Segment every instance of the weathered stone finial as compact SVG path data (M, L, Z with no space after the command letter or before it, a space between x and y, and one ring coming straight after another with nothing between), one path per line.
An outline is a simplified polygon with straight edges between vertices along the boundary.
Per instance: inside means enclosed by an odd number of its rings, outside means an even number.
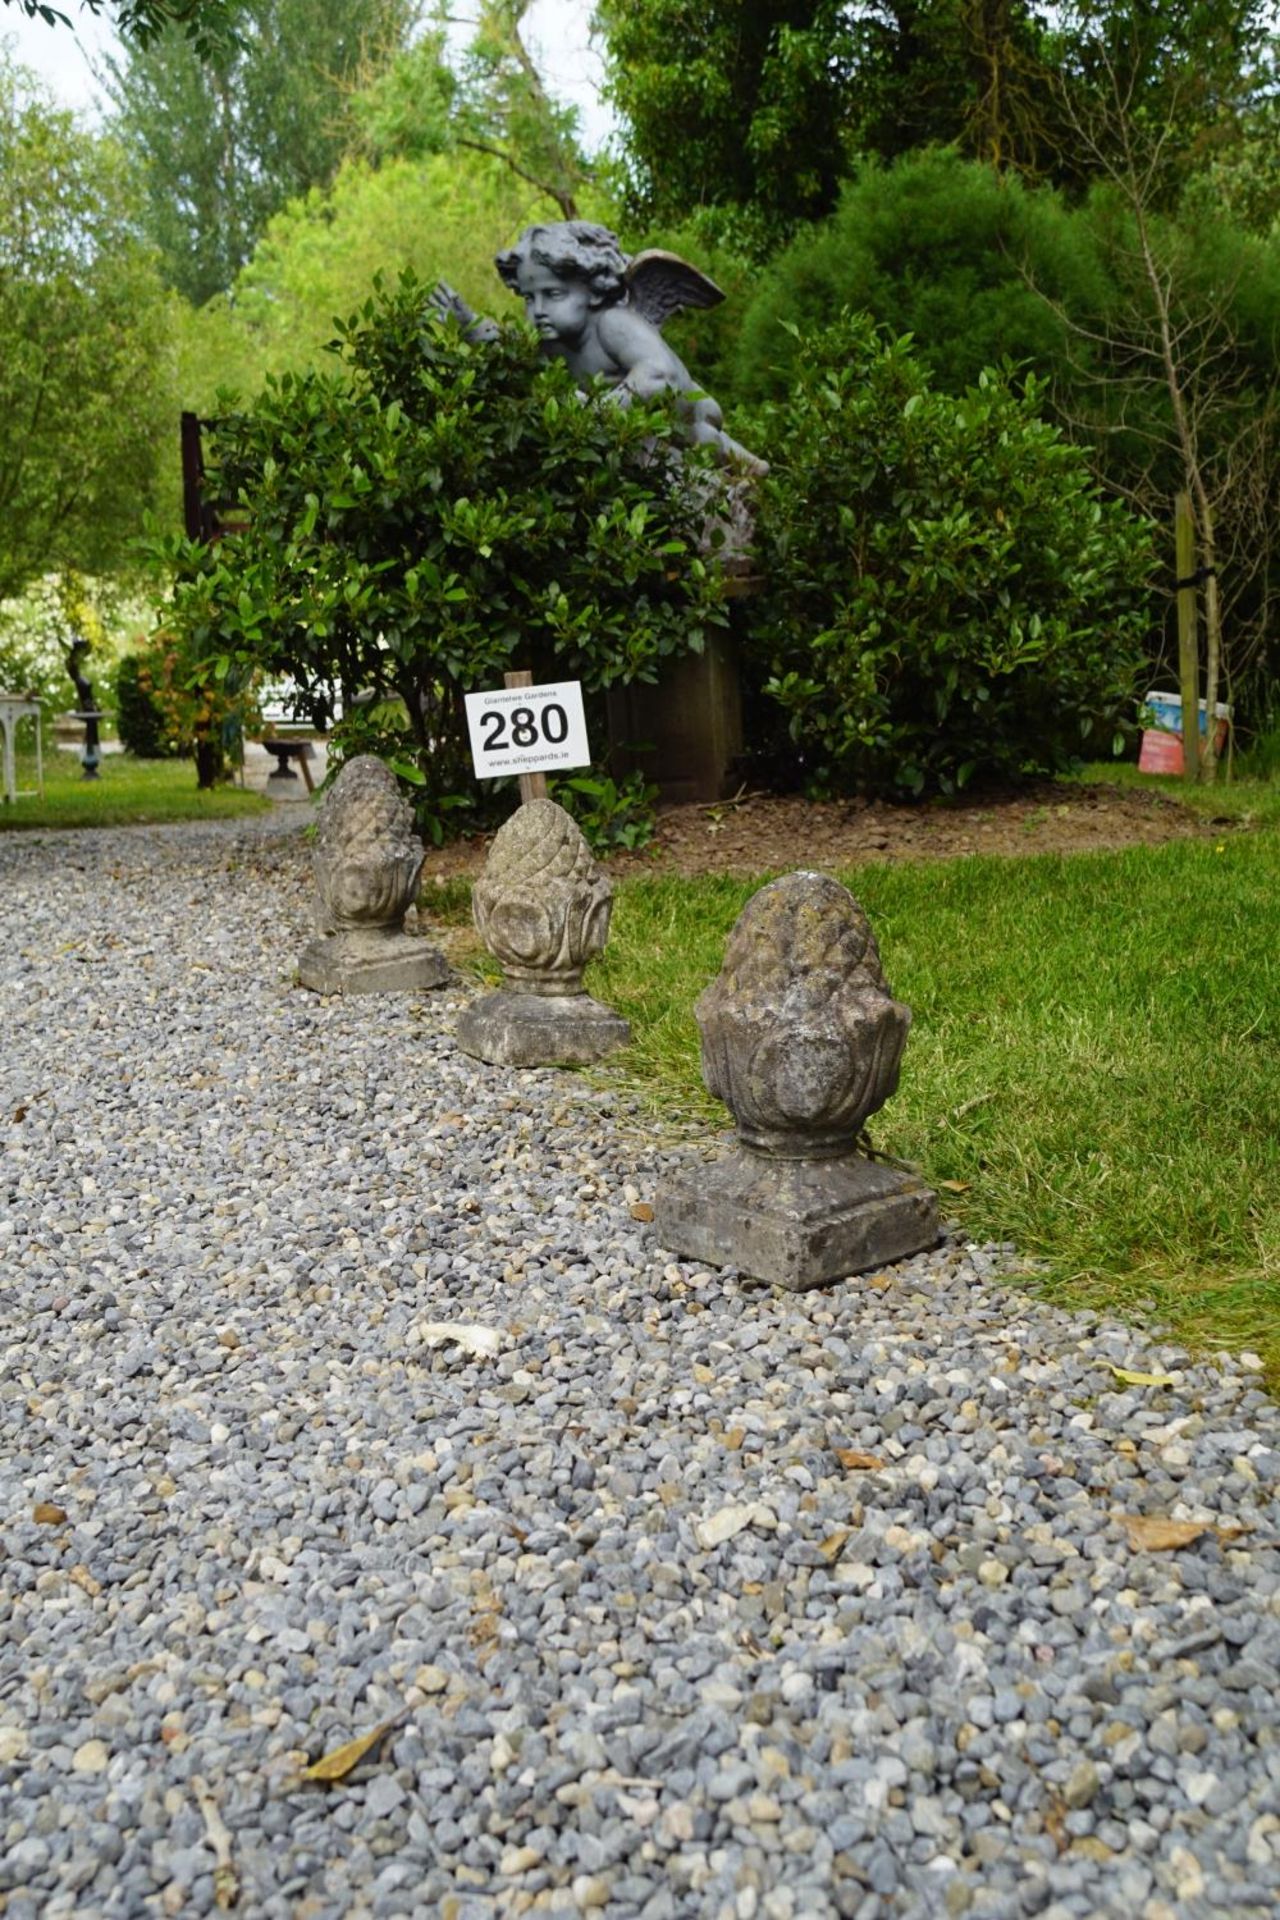
M393 772L376 756L360 755L345 764L321 806L313 857L320 933L303 952L297 973L301 984L320 992L420 991L443 984L450 974L442 954L425 940L403 932L404 915L415 900L425 852L413 828L412 811L401 795Z
M456 1037L463 1050L490 1063L521 1066L589 1064L630 1039L628 1022L584 993L582 973L587 961L606 946L613 891L572 817L554 801L538 798L522 805L495 835L483 873L473 889L473 918L483 941L503 968L504 986L469 1006L459 1020Z
M769 884L749 901L729 938L723 970L695 1005L706 1085L731 1108L738 1141L723 1160L672 1176L657 1197L655 1230L663 1244L700 1260L738 1267L748 1275L796 1290L816 1286L922 1251L939 1238L935 1196L911 1173L863 1157L856 1144L866 1121L895 1092L911 1011L890 996L868 919L847 889L826 875L797 872Z

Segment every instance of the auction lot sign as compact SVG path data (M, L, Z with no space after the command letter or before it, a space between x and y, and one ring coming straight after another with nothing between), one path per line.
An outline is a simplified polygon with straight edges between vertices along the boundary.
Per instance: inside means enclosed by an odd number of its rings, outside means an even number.
M591 765L580 681L518 687L465 694L465 706L475 774L482 779L584 768Z

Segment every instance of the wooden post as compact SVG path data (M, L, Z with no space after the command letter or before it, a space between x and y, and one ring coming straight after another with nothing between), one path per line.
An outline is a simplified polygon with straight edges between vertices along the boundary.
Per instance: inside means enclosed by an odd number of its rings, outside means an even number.
M1199 674L1197 618L1195 531L1190 498L1185 491L1175 495L1175 555L1184 779L1198 781L1200 768L1199 717Z
M518 775L521 805L536 798L548 798L547 780L543 772ZM504 686L508 688L531 686L533 682L531 670L523 670L504 673Z
M194 412L184 410L180 417L180 439L185 533L193 541L208 538L205 520L206 508L203 496L203 466L200 421Z

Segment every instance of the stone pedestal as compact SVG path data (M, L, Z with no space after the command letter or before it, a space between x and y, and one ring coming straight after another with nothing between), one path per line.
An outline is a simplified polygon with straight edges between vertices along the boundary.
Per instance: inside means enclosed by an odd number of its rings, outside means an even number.
M462 1050L491 1064L520 1067L589 1065L630 1041L629 1023L584 992L581 975L588 960L605 947L613 892L575 822L562 807L545 797L525 802L496 834L483 873L473 889L473 919L488 949L503 965L504 987L475 1001L459 1018L455 1036Z
M299 984L321 993L416 992L438 987L449 979L449 970L442 954L424 938L403 932L404 916L415 899L425 852L413 829L411 809L402 798L394 775L376 756L360 755L343 766L321 809L313 858L318 897L319 935L303 950L298 969Z
M862 910L844 887L826 875L796 872L763 888L746 907L730 937L721 974L697 1002L704 1080L735 1116L738 1140L723 1160L681 1168L661 1185L655 1200L655 1233L671 1250L795 1290L815 1287L923 1251L940 1237L935 1195L911 1172L867 1157L857 1149L866 1121L894 1092L912 1015L887 990L873 934Z
M319 935L305 948L298 964L299 984L322 994L427 991L446 984L451 974L443 955L427 939L391 929L366 932L351 930Z
M774 1160L737 1146L719 1160L691 1165L669 1177L655 1199L655 1233L660 1243L705 1264L736 1267L745 1275L798 1292L892 1263L936 1244L939 1234L935 1195L917 1177L858 1155L818 1162Z
M455 1035L462 1050L491 1064L522 1068L548 1065L577 1066L591 1065L630 1041L629 1022L584 992L565 998L498 989L473 1002L459 1018Z

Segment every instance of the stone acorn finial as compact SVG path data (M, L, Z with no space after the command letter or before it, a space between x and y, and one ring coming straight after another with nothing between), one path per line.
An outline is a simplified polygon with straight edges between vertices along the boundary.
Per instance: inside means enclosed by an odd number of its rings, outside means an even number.
M722 971L697 1002L704 1080L733 1113L738 1137L727 1157L671 1176L657 1196L655 1233L670 1248L793 1289L815 1286L922 1251L939 1238L935 1196L910 1172L865 1158L857 1148L862 1128L894 1092L912 1015L888 992L870 923L851 893L829 876L799 871L768 884L747 904L728 940Z
M799 1159L837 1156L850 1151L868 1118L894 1093L911 1018L910 1009L890 997L874 936L863 910L843 886L822 874L794 873L765 886L745 908L729 938L721 974L703 993L694 1009L701 1039L704 1079L710 1092L731 1108L743 1144L758 1152Z
M473 918L483 941L503 967L505 984L511 989L551 997L581 994L583 969L588 959L605 948L612 906L612 889L576 823L559 804L541 797L524 803L496 834L482 875L473 889Z
M425 853L393 772L374 755L361 755L344 764L321 807L313 855L320 934L304 951L299 964L299 982L320 992L417 991L440 985L449 977L444 957L425 940L404 934L402 921L416 898Z
M583 991L582 975L589 958L605 949L613 891L575 822L562 807L546 798L525 802L495 835L482 875L473 888L473 918L483 941L503 968L503 987L473 1003L458 1020L457 1039L463 1050L489 1063L521 1066L589 1064L630 1040L629 1024Z

